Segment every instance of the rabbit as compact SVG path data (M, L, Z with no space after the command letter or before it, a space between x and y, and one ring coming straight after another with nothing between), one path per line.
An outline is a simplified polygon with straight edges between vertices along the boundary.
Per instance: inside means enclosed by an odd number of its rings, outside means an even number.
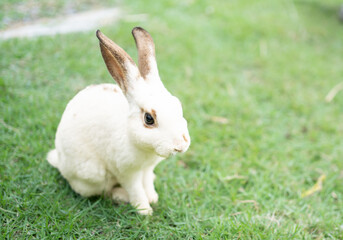
M135 27L132 32L138 51L138 67L126 52L97 29L96 35L99 40L101 53L108 70L117 84L107 84L91 85L80 91L67 105L57 129L55 140L55 148L48 153L47 160L51 165L59 170L61 174L69 183L72 189L82 196L86 197L103 194L115 200L127 202L136 207L139 213L145 215L151 215L153 211L150 204L158 202L158 195L155 190L154 183L155 176L153 171L157 164L168 157L178 152L185 152L189 147L191 141L186 121L184 117L181 102L166 89L160 79L155 56L155 48L153 40L149 33L141 27Z

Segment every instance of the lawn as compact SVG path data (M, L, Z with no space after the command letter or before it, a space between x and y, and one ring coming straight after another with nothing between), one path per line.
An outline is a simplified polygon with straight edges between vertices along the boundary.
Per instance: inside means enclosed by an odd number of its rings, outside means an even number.
M155 183L160 201L153 206L154 216L139 216L131 205L119 205L104 197L84 198L74 193L58 171L50 166L45 159L46 154L54 145L54 135L65 106L75 94L90 83L113 82L102 60L95 31L29 39L0 40L0 239L254 239L343 239L343 233L343 92L339 92L329 103L324 98L332 88L343 81L343 24L338 21L337 13L342 1L299 0L199 1L194 0L178 1L129 1L109 1L106 6L119 6L130 14L148 14L145 21L125 19L100 29L121 46L137 61L136 48L130 31L138 24L148 30L155 40L160 75L167 88L182 101L185 117L188 121L192 144L187 153L165 160L155 170L157 177ZM24 21L21 4L26 1L5 1L0 2L0 27L7 27L17 21ZM53 0L43 0L34 18L64 14L68 1L53 4ZM78 11L101 6L100 2L79 0ZM302 195L324 177L321 187L307 196Z

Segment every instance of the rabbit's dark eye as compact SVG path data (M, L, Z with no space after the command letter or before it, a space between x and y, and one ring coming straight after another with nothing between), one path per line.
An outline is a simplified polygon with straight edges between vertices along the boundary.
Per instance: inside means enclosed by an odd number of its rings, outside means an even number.
M149 125L153 125L155 122L154 118L152 117L150 113L145 113L144 118L145 124Z

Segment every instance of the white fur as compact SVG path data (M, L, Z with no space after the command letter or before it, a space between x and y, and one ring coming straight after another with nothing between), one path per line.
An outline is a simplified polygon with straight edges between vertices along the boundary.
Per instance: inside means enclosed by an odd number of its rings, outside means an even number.
M165 89L157 74L151 74L152 81L146 81L140 76L136 66L130 65L127 78L131 79L128 92L124 95L122 91L117 85L109 84L92 85L79 92L68 104L64 112L56 133L55 145L56 149L50 151L47 157L50 164L58 169L74 190L83 196L90 196L104 194L110 196L115 200L128 201L134 206L136 206L141 214L152 214L152 209L149 203L155 203L159 199L153 184L155 177L153 171L155 167L159 162L177 151L185 152L190 144L190 138L187 127L187 123L182 114L182 108L180 102ZM144 126L144 114L141 109L148 111L156 110L158 126L154 128L148 128Z

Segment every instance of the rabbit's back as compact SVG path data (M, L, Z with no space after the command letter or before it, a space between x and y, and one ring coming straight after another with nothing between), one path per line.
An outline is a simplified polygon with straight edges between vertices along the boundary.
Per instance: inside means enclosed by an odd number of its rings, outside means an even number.
M83 195L90 195L84 194L73 187L72 180L85 179L91 182L97 182L108 181L107 165L108 157L115 157L115 152L119 150L123 150L123 136L125 136L128 110L128 105L127 101L119 87L113 84L102 84L98 85L92 85L79 92L68 104L62 116L56 135L55 144L58 155L58 160L57 167L65 178L69 181L74 189Z

